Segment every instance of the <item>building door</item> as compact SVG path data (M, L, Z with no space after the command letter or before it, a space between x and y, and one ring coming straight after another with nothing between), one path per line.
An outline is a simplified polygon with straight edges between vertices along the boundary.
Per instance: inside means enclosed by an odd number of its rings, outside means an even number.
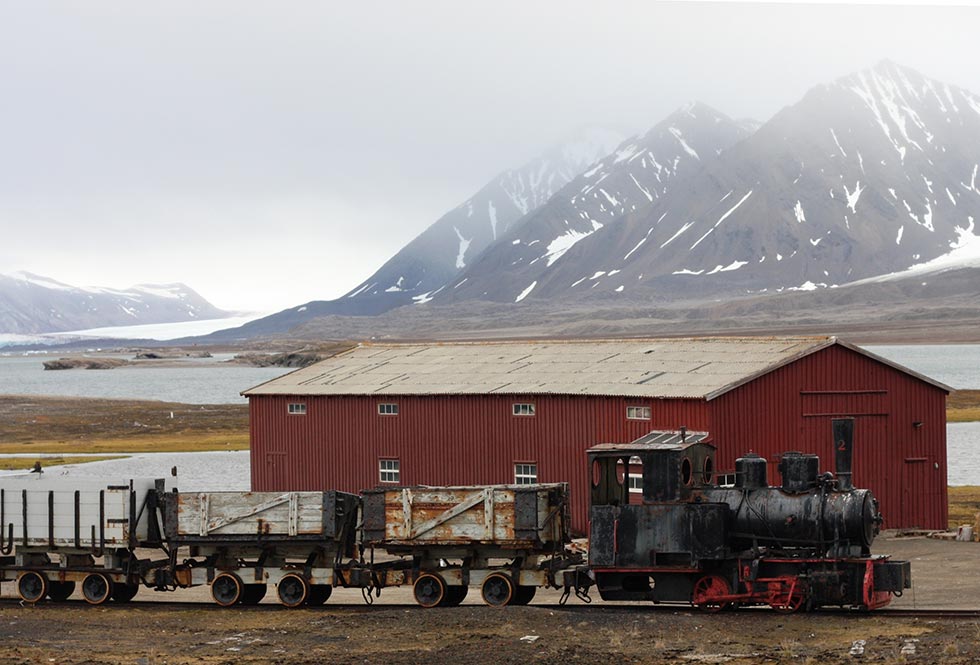
M921 528L925 525L921 521L930 512L928 507L935 498L930 490L929 475L934 466L932 460L926 457L911 457L904 459L903 471L901 511L902 519L901 524L910 528Z

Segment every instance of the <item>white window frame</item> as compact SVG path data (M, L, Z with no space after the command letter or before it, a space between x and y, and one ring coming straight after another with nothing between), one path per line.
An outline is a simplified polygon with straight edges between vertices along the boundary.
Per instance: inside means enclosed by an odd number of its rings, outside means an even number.
M288 415L306 415L307 411L307 407L306 403L288 403L287 410Z
M512 406L512 413L514 416L529 417L533 417L535 414L535 403L514 403Z
M538 470L536 462L516 462L514 465L514 483L517 485L532 485L538 483Z
M628 485L630 493L642 493L642 481L643 477L642 474L630 473L628 476Z
M400 459L396 458L379 458L379 482L387 484L396 484L400 483Z
M627 407L627 411L626 416L628 420L651 420L652 416L652 410L650 406L631 405Z
M377 408L379 415L386 416L397 416L399 412L399 408L397 403L378 403Z

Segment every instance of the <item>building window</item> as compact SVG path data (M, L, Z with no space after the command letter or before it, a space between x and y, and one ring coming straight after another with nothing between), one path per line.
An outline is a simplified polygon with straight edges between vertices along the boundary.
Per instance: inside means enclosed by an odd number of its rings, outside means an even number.
M379 459L379 472L380 482L385 483L400 483L400 464L398 459Z
M398 403L378 403L378 415L398 415Z
M513 415L518 416L535 416L535 405L532 403L515 403L513 406Z
M643 486L641 474L629 474L629 492L636 493L642 493L642 486Z
M515 466L515 484L520 485L528 485L537 483L537 467L536 463L517 463Z
M651 420L651 408L648 406L627 406L627 419L642 420Z
M306 403L288 403L288 414L293 415L306 415Z

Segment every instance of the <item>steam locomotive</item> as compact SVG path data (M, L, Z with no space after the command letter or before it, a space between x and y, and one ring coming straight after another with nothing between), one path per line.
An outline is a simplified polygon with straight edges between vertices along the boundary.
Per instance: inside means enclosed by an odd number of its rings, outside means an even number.
M359 588L368 602L390 586L411 586L417 603L425 607L459 605L471 587L478 587L485 604L496 606L527 604L541 586L562 590L561 603L573 593L586 600L594 586L603 599L690 603L709 612L736 605L766 604L782 612L831 605L869 610L879 608L910 585L910 564L869 553L882 520L871 492L851 487L850 461L853 421L834 422L838 474L820 473L817 456L786 452L780 461L781 487L769 487L766 460L750 454L738 459L732 486L716 483L713 447L704 432L654 432L630 444L601 444L586 451L592 475L588 559L569 541L568 486L562 483L504 486L376 488L357 495L343 492L177 492L171 480L81 481L69 479L0 478L0 582L14 582L22 601L65 600L77 590L88 604L130 601L142 587L163 591L207 585L217 605L256 604L273 588L284 606L322 605L335 587ZM633 478L641 481L642 493L630 492Z
M737 459L733 486L714 484L714 447L704 442L705 433L653 433L627 445L604 444L587 451L592 469L589 568L602 599L689 602L705 610L716 611L729 606L763 604L788 612L825 606L877 609L911 585L910 563L871 555L870 548L883 520L871 491L852 487L851 478L853 419L833 420L837 474L820 473L818 456L793 452L783 453L779 466L781 486L768 486L768 461L752 453ZM642 477L642 502L629 502L628 471Z

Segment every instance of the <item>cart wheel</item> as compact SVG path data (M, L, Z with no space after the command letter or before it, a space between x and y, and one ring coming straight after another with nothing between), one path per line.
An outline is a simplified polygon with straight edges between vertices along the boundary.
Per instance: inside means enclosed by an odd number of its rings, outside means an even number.
M136 596L139 589L139 584L129 583L123 584L114 584L111 596L114 602L125 603L130 601Z
M106 602L112 594L114 585L111 579L100 573L91 573L85 577L82 583L82 593L84 598L89 604L96 605L100 605Z
M18 577L17 586L18 593L22 600L29 603L36 603L43 600L48 591L48 581L46 576L39 572L35 571L25 571Z
M217 604L223 607L228 607L240 602L244 593L244 586L239 577L233 573L223 572L216 576L211 584L211 593L213 598Z
M62 602L68 599L74 591L76 585L74 581L58 582L60 581L50 581L48 584L47 596L53 601Z
M511 605L523 606L528 604L532 601L536 594L537 586L520 585L515 592L513 601L511 601Z
M692 594L692 604L698 607L702 611L714 613L722 610L729 605L729 601L720 601L716 598L731 595L731 587L726 579L718 575L705 575L696 581Z
M332 585L316 584L310 586L309 595L307 599L307 604L313 606L323 605L329 598L332 592Z
M484 601L487 605L498 607L502 607L511 604L514 597L514 586L509 576L503 573L493 573L486 578L481 588L481 594Z
M242 594L241 603L245 605L257 605L266 595L268 588L267 584L246 584Z
M423 607L430 608L443 604L445 596L447 595L447 588L444 581L439 575L430 573L424 573L417 578L413 587L413 593L417 603Z
M300 575L296 573L289 573L280 580L277 586L277 593L281 604L287 607L293 608L301 606L306 600L309 593L309 586L305 579Z
M447 585L446 592L443 601L439 606L452 607L459 606L466 597L468 590L468 586L462 585Z

